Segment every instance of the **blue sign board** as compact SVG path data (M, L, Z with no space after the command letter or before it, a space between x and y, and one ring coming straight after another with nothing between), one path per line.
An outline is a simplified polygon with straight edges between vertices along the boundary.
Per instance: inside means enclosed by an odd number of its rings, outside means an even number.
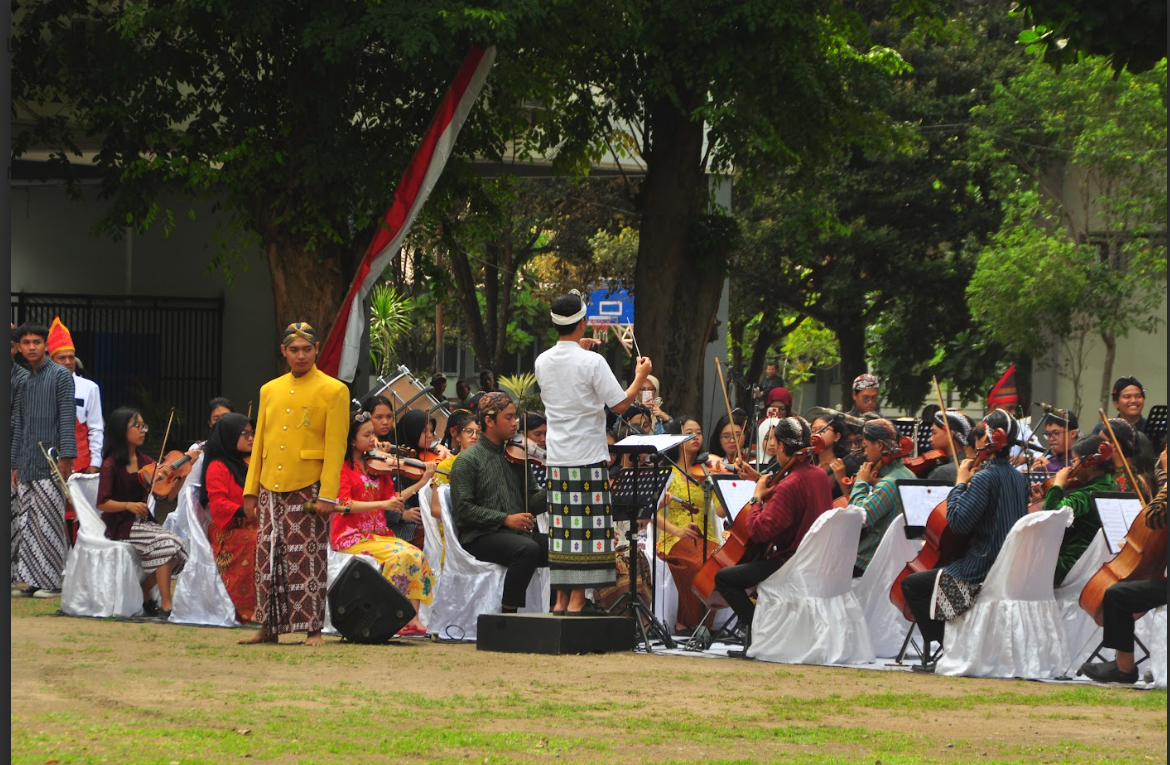
M632 324L634 320L634 311L633 300L624 287L616 286L614 288L602 287L594 290L590 293L586 310L587 323L591 325L598 324Z

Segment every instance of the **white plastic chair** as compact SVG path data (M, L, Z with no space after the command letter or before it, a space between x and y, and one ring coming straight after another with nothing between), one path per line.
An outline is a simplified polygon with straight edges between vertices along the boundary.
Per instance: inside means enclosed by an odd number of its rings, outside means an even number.
M1102 630L1079 604L1079 599L1084 587L1101 566L1112 557L1103 533L1099 530L1088 547L1069 571L1061 585L1054 590L1054 596L1059 606L1070 655L1068 670L1063 674L1070 675L1087 660L1102 638Z
M189 557L181 574L176 577L171 622L187 624L231 627L238 626L235 608L217 567L207 533L210 515L198 500L199 484L188 480L179 492L176 510L167 517L166 524L184 540Z
M499 613L504 579L506 570L504 566L480 561L467 552L459 542L450 501L450 486L441 486L439 492L443 524L447 532L445 539L445 557L442 582L435 596L427 626L429 632L436 633L443 639L475 640L477 635L477 620L481 613ZM548 568L541 568L533 577L526 592L526 606L519 610L524 613L544 613L549 596Z
M105 525L96 509L99 474L74 473L67 484L79 524L76 544L68 552L62 584L61 611L72 616L107 617L130 617L141 613L143 601L141 583L145 577L139 553L128 542L111 540L105 538Z
M1152 673L1155 688L1167 689L1167 606L1161 606L1152 611L1150 642L1146 644L1150 652L1149 668Z
M841 553L856 549L863 522L863 513L858 507L829 509L816 519L791 559L757 587L758 598L748 657L767 661L806 664L871 663L876 659L864 613L851 585L854 555Z
M851 586L864 612L876 657L891 658L898 655L911 624L890 600L890 592L894 582L907 563L917 555L920 546L905 536L905 516L901 513L896 513L862 577L852 580Z
M1046 679L1061 675L1069 665L1069 650L1060 607L1055 600L1052 582L1064 530L1072 521L1072 509L1064 508L1054 511L1041 511L1025 515L1014 524L988 574L972 608L946 625L943 642L944 653L936 665L936 674L984 677Z

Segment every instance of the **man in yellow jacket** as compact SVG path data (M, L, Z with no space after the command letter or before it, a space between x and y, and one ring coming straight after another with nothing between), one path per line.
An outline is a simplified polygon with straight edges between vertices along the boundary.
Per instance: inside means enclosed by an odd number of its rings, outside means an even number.
M261 626L255 635L241 643L277 642L279 633L306 631L306 645L321 645L327 583L327 552L329 545L329 516L338 496L341 467L347 450L349 400L348 387L315 367L319 344L315 330L306 323L296 322L284 330L281 349L291 371L261 387L252 455L244 488L244 513L251 518L259 517L256 564L256 618Z

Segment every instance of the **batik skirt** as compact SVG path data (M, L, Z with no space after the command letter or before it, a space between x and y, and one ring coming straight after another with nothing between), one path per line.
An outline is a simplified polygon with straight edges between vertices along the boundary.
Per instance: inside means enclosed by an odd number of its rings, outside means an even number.
M309 487L291 492L280 493L261 488L259 494L259 530L257 542L255 581L256 585L256 620L269 636L291 632L319 632L324 625L327 585L327 551L329 547L329 518L305 511L304 504L317 498L318 484Z
M51 478L18 483L19 516L16 522L15 556L16 560L15 579L37 589L60 590L67 551L66 530L64 515L65 501L61 491Z
M243 623L255 621L256 597L256 579L255 568L257 552L258 520L232 521L228 529L221 529L213 523L209 525L208 535L217 568L236 611L237 620Z

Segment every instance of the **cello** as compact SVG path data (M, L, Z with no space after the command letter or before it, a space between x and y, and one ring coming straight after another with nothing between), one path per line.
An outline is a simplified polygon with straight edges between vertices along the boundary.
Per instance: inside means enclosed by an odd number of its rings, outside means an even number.
M1167 565L1167 529L1163 523L1162 528L1151 528L1147 522L1147 518L1155 507L1166 501L1166 488L1163 484L1161 490L1143 509L1131 525L1121 545L1120 552L1112 559L1104 564L1083 588L1079 598L1079 604L1094 620L1099 626L1103 626L1103 600L1105 592L1109 587L1120 582L1149 580L1164 578ZM1123 452L1118 449L1127 471L1132 472ZM1164 470L1166 454L1164 449L1162 456ZM1110 436L1116 439L1110 428Z
M891 587L889 595L890 600L912 624L915 618L906 601L902 589L902 581L911 574L942 567L960 558L966 553L969 543L967 538L951 532L947 524L947 502L945 499L931 511L927 521L923 548L915 558L908 562ZM987 445L978 450L972 464L972 470L978 468L987 457L1005 447L1007 442L1006 433L1000 429L989 430Z

